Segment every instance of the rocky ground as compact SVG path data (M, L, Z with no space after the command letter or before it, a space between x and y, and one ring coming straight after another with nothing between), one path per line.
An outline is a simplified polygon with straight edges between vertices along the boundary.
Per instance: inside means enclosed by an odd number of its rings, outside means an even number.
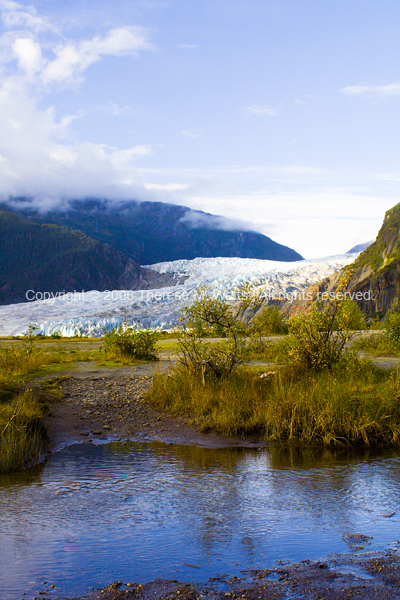
M150 387L155 370L166 370L169 366L167 362L158 364L146 364L112 369L97 367L92 363L80 363L75 370L53 379L62 390L62 400L51 405L50 414L44 422L50 439L50 449L53 450L75 442L93 443L97 441L113 440L134 441L146 439L162 441L168 443L182 443L209 447L244 446L251 447L265 445L262 439L254 437L245 439L232 437L228 438L210 432L206 434L202 433L185 417L173 417L156 409L146 402L145 396Z
M275 568L263 570L243 571L242 576L230 578L223 576L209 579L205 584L179 582L175 580L157 580L144 584L116 582L105 588L75 599L80 600L199 600L203 598L219 600L291 600L298 599L321 600L347 600L354 599L377 600L398 600L400 596L400 559L396 551L349 555L338 555L322 561L312 562L307 560L297 564L279 566Z

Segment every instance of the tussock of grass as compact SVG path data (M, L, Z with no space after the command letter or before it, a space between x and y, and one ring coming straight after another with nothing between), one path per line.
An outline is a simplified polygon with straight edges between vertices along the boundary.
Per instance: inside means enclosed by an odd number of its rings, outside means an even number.
M181 368L172 375L160 375L156 377L147 399L174 414L190 414L204 431L212 425L218 433L229 435L243 435L253 432L259 432L269 441L338 446L398 445L400 441L400 376L379 371L364 361L359 361L345 371L339 369L314 373L300 373L293 369L284 369L262 380L244 368L225 380L208 380L204 386L198 378L189 377Z

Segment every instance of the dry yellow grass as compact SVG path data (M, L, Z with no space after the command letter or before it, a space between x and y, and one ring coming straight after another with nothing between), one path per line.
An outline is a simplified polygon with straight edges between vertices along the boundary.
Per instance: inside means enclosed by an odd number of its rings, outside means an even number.
M400 378L398 374L390 374L379 371L366 362L357 361L345 370L339 369L317 373L304 373L291 369L284 369L262 379L244 367L228 379L215 380L209 379L204 386L199 378L189 377L186 371L177 369L173 375L158 375L147 398L153 403L175 414L189 414L204 428L214 426L216 431L226 435L244 435L255 431L261 433L266 440L287 443L357 446L378 445L398 445L400 441Z

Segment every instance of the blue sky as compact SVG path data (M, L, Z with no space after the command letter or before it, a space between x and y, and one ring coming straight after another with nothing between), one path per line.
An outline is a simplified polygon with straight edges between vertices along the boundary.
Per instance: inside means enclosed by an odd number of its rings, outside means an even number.
M400 71L400 5L397 1L341 0L326 3L319 0L115 0L86 0L19 2L0 0L1 19L0 84L0 196L31 195L46 207L70 197L97 196L119 199L157 200L183 204L240 221L297 250L307 258L344 252L354 244L375 238L386 210L399 201L400 163L399 127Z

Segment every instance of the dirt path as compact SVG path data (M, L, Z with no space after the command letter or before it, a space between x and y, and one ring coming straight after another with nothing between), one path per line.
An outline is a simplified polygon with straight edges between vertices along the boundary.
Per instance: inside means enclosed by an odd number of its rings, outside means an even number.
M54 450L75 442L83 442L92 443L98 440L122 440L131 441L156 440L168 443L182 443L215 448L232 446L261 447L266 445L261 437L226 437L215 434L212 430L208 433L200 433L197 427L192 425L187 417L173 417L150 406L144 399L151 385L155 372L166 373L176 359L172 351L163 351L159 362L112 368L102 367L91 361L78 363L75 368L54 375L63 393L63 400L52 405L50 416L44 421L50 440L50 449ZM388 357L372 358L373 363L382 369L398 368L400 359ZM275 365L258 361L251 361L254 366L263 367L267 370ZM50 379L51 373L36 379L36 383Z
M44 421L50 440L50 450L55 450L75 442L92 443L96 441L115 440L132 441L155 440L167 443L181 443L213 448L233 446L260 447L266 445L260 437L248 438L226 437L215 434L212 430L207 434L199 432L197 426L191 425L187 417L172 417L165 413L154 408L146 402L145 396L151 386L154 372L166 372L171 366L170 361L165 360L158 363L143 364L117 368L98 367L92 362L79 363L76 369L59 374L54 379L62 390L63 399L51 405L50 414ZM48 375L41 380L49 379Z

